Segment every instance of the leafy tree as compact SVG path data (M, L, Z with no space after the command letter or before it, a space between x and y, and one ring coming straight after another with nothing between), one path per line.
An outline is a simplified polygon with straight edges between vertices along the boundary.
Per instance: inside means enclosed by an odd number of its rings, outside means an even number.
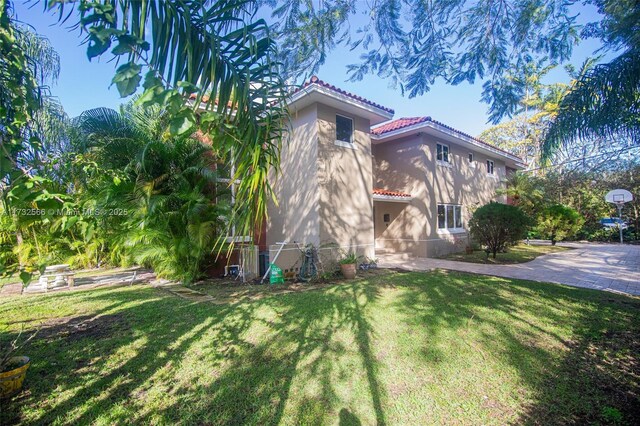
M561 241L567 238L570 238L578 232L584 223L584 218L575 210L567 206L560 204L554 204L544 209L539 218L537 228L540 233L551 241L552 245L555 245L557 241Z
M529 64L545 60L555 64L570 58L574 44L579 41L579 24L568 2L556 0L502 1L480 1L450 0L436 1L410 0L405 1L383 0L368 3L355 0L326 0L316 5L310 0L279 1L275 0L262 0L264 4L274 7L273 16L276 22L273 28L279 38L285 71L290 69L296 75L307 72L315 72L324 62L329 51L338 45L346 45L356 52L361 52L360 62L348 66L351 79L361 79L365 74L372 73L398 84L412 96L424 94L439 77L452 84L487 79L483 87L483 99L491 103L491 114L495 121L514 113L526 93L527 83L521 71ZM513 78L516 71L518 78Z
M520 208L512 205L492 202L476 209L469 223L471 235L473 239L484 246L487 254L492 253L494 259L497 253L505 250L508 245L516 243L525 237L530 220Z
M552 162L555 166L581 157L585 159L591 157L602 148L612 148L623 144L601 139L581 141L580 146L556 151L552 159L542 162L542 147L545 136L552 121L557 117L561 101L575 82L584 77L595 65L600 58L589 58L577 69L570 65L564 67L572 80L571 84L558 83L544 84L543 79L556 65L545 66L541 63L531 63L526 65L524 70L514 70L513 79L524 79L525 89L524 98L520 100L513 119L496 125L486 130L480 135L481 139L507 150L524 159L529 164L529 169L539 174L541 169L547 166Z
M28 281L34 268L27 268L25 260L30 256L24 243L26 230L33 234L34 229L27 229L33 223L40 220L39 216L24 217L17 214L15 209L45 209L65 203L69 198L53 189L53 183L38 174L42 164L41 157L46 136L52 133L58 118L65 119L56 113L61 111L53 107L45 85L57 77L59 70L59 60L47 40L32 33L27 28L16 25L12 18L12 9L9 2L1 1L0 6L0 210L12 220L4 219L3 225L8 226L20 255L15 253L2 255L4 261L0 266L0 274L19 272L24 282ZM4 234L3 238L5 248L8 236ZM36 250L40 246L34 241Z
M293 70L294 75L314 72L325 60L328 52L339 44L361 52L361 61L348 67L351 79L360 79L366 74L376 74L398 84L412 96L424 94L439 77L451 85L485 79L482 99L490 104L489 113L493 123L516 114L522 101L526 102L531 86L527 68L531 65L562 63L571 57L573 46L582 39L598 38L606 49L623 52L609 63L599 65L572 84L570 93L563 101L554 125L545 140L545 156L553 152L558 146L578 139L622 135L637 140L639 126L638 115L639 62L640 4L635 0L586 0L583 5L597 5L601 18L582 26L578 19L580 13L571 7L576 3L558 0L494 1L445 0L441 1L409 0L405 1L385 0L366 2L355 0L324 0L316 6L312 0L262 0L266 5L274 6L275 30L279 37L285 70Z

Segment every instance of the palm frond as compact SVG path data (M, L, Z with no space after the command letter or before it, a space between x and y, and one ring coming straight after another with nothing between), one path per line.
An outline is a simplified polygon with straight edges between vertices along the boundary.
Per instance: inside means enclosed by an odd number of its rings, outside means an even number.
M640 50L630 49L608 63L595 66L576 81L574 85L562 100L557 117L552 122L542 146L543 157L547 159L561 147L581 139L601 138L605 139L620 136L628 137L640 144Z

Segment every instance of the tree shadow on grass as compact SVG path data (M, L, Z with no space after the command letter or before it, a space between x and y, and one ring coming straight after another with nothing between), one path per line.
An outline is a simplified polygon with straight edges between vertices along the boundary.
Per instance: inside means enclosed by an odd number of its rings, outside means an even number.
M104 308L72 320L43 326L41 336L37 336L28 350L33 362L27 378L27 391L2 410L2 423L20 421L36 424L64 423L89 424L99 418L124 421L125 417L118 419L114 405L121 404L125 407L132 402L131 394L142 384L148 381L159 371L179 362L190 345L199 339L206 327L217 321L221 321L230 312L229 308L206 307L206 315L202 315L204 308L150 289L129 292L97 291L88 297L106 304ZM95 323L91 333L73 330L75 324ZM21 407L36 410L26 417L20 415Z
M149 421L158 414L163 420L180 421L181 412L180 407L189 406L190 422L201 424L278 424L286 414L288 421L298 424L326 424L336 413L340 398L331 379L340 375L339 366L327 360L341 356L351 349L332 337L347 330L355 340L361 365L365 372L376 424L385 424L381 401L381 387L375 376L375 360L370 349L371 329L366 318L366 307L377 298L377 289L373 286L355 284L335 287L327 291L275 296L235 307L240 310L250 305L255 312L265 307L276 310L278 314L275 319L260 319L259 315L252 318L274 333L272 337L253 345L246 345L243 351L230 358L222 373L212 381L186 393L184 389L176 389L177 399L161 413L151 413L142 421ZM306 377L318 388L307 394L298 389L299 394L292 397L298 402L287 407L292 398L291 391L294 381L298 380L297 388L304 388Z
M402 284L417 291L407 291L398 301L397 309L404 314L406 321L427 329L430 340L425 342L424 361L433 363L435 351L443 332L457 329L459 338L482 354L516 370L530 392L515 416L509 410L497 411L493 415L509 417L514 424L584 424L589 423L640 424L640 325L640 300L594 291L556 285L494 278L487 282L487 278L468 274L440 272L440 278L435 274L416 275ZM477 332L470 338L465 331L473 323Z
M26 384L27 390L0 413L1 424L18 422L38 424L62 423L85 424L97 422L122 423L126 422L193 424L277 424L284 415L292 383L303 372L317 383L320 391L297 396L299 404L286 412L301 422L326 423L339 400L332 379L339 373L328 358L337 357L351 349L332 337L338 333L349 333L357 344L361 365L366 375L376 423L385 424L381 400L382 389L376 379L376 369L370 342L372 330L366 318L366 307L377 298L377 287L355 284L337 287L319 292L269 297L258 301L233 305L193 304L153 289L117 291L96 291L86 297L103 307L88 315L55 321L47 325L28 351L34 361ZM277 315L266 315L264 311L273 311Z
M398 315L393 320L419 331L408 337L423 345L424 350L405 355L440 372L445 355L438 349L452 344L469 345L487 358L516 371L528 392L517 413L505 413L500 405L493 413L515 423L606 422L620 411L624 421L637 420L637 345L640 303L633 299L572 288L445 272L432 274L406 273L365 283L346 284L297 294L275 295L250 302L228 305L194 304L155 289L139 288L94 291L81 296L64 295L34 300L34 304L50 302L59 305L78 296L94 304L95 310L50 324L27 351L34 361L21 396L1 408L0 423L50 424L127 423L224 424L324 424L339 421L345 424L392 424L390 378L382 381L375 343L381 341L380 317L373 317L382 302L382 292L395 292L383 315Z

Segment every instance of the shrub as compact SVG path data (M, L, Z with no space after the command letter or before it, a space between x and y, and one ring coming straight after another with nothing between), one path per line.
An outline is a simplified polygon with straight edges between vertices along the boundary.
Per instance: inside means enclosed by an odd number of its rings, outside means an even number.
M488 253L492 253L494 259L498 251L503 251L509 244L513 244L525 237L530 224L530 220L522 210L515 206L492 202L477 209L474 213L469 223L471 235L476 242L483 245Z
M560 204L556 204L547 207L542 212L538 221L538 230L543 237L550 240L553 246L558 241L573 237L581 228L584 222L584 218L575 210L567 206Z

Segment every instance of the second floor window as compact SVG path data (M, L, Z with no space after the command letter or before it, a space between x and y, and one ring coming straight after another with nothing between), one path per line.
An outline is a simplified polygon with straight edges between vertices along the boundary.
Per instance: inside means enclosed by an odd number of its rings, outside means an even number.
M468 153L468 161L469 163L473 163L474 159L473 153Z
M487 160L487 174L494 175L494 162L490 160Z
M449 160L449 146L438 143L437 146L437 153L436 157L437 161L447 162L448 164Z
M340 115L336 115L336 140L342 142L353 143L353 120L349 118Z

